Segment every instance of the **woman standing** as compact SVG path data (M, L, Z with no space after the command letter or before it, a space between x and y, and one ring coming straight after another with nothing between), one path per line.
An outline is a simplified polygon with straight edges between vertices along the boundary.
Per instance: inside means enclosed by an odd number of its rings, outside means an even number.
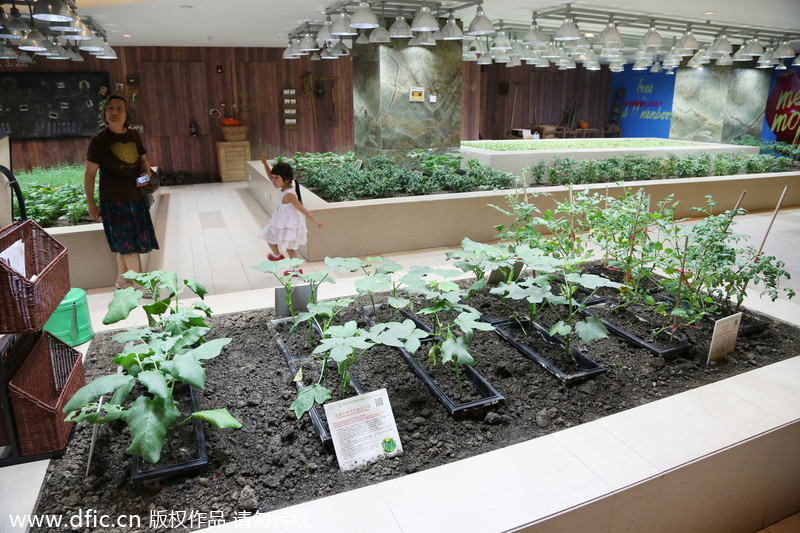
M139 254L158 249L154 228L143 188L149 184L150 166L145 155L146 150L137 131L128 128L127 102L122 96L112 95L107 99L103 114L107 127L91 138L87 152L84 185L90 218L98 221L102 218L105 234L111 250L117 253L118 276L115 285L118 290L129 286L133 283L121 276L129 270L141 272L141 263ZM94 189L98 168L99 172L99 190L100 210L94 202Z

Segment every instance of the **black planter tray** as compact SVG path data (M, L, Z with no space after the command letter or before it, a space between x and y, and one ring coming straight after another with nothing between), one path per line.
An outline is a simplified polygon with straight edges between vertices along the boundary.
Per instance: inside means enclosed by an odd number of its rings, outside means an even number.
M144 465L141 457L133 456L131 475L131 481L151 481L171 478L184 475L202 469L208 465L208 460L205 443L205 437L202 420L192 419L194 434L197 447L197 454L194 459L181 463L143 470ZM191 400L192 412L200 411L198 392L194 387L188 387L188 393ZM176 392L176 394L187 394L187 392Z
M292 355L273 325L282 323L293 322L291 317L275 319L268 322L268 329L275 340L279 350L285 359L292 377L296 375L299 370L298 364L302 364L307 358L297 358ZM332 437L328 426L322 416L322 409L316 402L308 412L314 428L324 445L332 445ZM365 392L355 377L351 374L350 385L355 389L357 394L361 395ZM298 390L307 385L304 381L297 381L295 384ZM315 332L320 333L315 327Z
M430 375L408 351L402 348L397 348L401 355L411 369L430 391L442 404L450 415L457 418L472 416L478 416L504 403L505 399L480 373L471 366L462 365L463 374L482 398L467 402L457 403L444 392ZM421 329L429 333L428 337L421 339L422 344L433 342L436 338L432 334L431 329L412 314L405 310L399 310L403 317L410 319ZM370 316L373 309L370 305L361 308L359 312L364 318L374 325L375 323Z
M551 336L547 330L539 324L525 319L519 321L508 320L502 323L496 324L496 333L513 346L521 353L537 363L554 376L564 385L573 385L585 381L605 372L606 368L575 348L570 348L570 352L575 362L581 369L567 373L548 359L542 356L531 346L516 339L512 333L513 330L518 330L527 327L537 331L543 341L551 345L564 346L564 340Z
M654 355L668 358L675 357L684 353L692 346L691 342L683 338L676 337L669 347L665 348L661 348L644 340L637 336L632 334L623 328L602 318L596 316L589 310L585 309L581 312L587 316L599 318L607 329L633 345L646 349Z
M614 281L618 281L615 278L614 272L621 272L621 270L596 264L597 265L592 265L586 268L588 272ZM640 289L643 293L652 295L658 293L661 289L658 283L651 278L646 278L645 283L649 282L653 285L650 287Z

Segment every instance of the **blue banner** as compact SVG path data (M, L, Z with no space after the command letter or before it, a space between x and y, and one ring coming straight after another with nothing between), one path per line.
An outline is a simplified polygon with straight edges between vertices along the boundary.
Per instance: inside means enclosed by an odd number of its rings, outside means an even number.
M646 137L669 138L675 82L675 76L663 73L651 73L647 71L632 71L630 65L626 65L625 71L613 74L612 79L611 100L611 108L621 105L620 122L623 137ZM624 89L624 97L620 98L622 92L618 89Z

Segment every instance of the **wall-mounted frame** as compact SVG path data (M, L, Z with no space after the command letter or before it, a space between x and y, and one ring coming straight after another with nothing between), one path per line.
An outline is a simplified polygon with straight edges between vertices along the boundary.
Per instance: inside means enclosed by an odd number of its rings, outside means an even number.
M292 88L285 88L282 90L283 114L283 128L288 130L297 128L297 119L298 111L297 106L296 89Z
M137 75L128 75L126 79L127 81L127 85L130 87L138 87L139 85L139 76Z
M410 87L409 92L409 102L424 102L425 98L425 92L424 88L420 87Z

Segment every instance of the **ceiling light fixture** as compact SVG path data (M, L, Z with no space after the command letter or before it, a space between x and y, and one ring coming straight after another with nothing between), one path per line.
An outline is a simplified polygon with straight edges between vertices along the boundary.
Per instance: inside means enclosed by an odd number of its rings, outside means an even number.
M401 13L390 27L389 30L389 36L392 38L409 38L413 37L413 33L410 27L406 21L402 13Z
M530 28L523 38L523 44L535 45L547 43L547 40L544 36L537 23L536 18L536 12L533 12L531 25Z
M341 37L344 36L354 36L358 34L358 32L350 26L350 17L346 10L343 8L342 12L338 19L333 23L330 29L331 36Z
M424 0L420 9L420 10L414 18L410 26L412 31L423 32L427 31L429 32L438 31L440 28L437 20L432 15L430 9Z
M368 29L377 28L379 25L378 19L370 7L368 2L360 0L359 5L350 20L350 27L358 29Z
M73 20L73 17L67 7L62 0L37 0L34 6L32 17L35 19L50 22L65 22Z
M480 2L477 8L475 16L468 28L468 35L489 35L495 32L493 24L486 16L483 9L482 2Z
M566 12L564 20L555 34L554 39L558 41L574 41L580 39L581 35L577 27L574 22L570 12L570 6L569 2L566 6Z
M447 21L442 30L443 40L463 40L463 32L457 23L452 10L451 10Z

